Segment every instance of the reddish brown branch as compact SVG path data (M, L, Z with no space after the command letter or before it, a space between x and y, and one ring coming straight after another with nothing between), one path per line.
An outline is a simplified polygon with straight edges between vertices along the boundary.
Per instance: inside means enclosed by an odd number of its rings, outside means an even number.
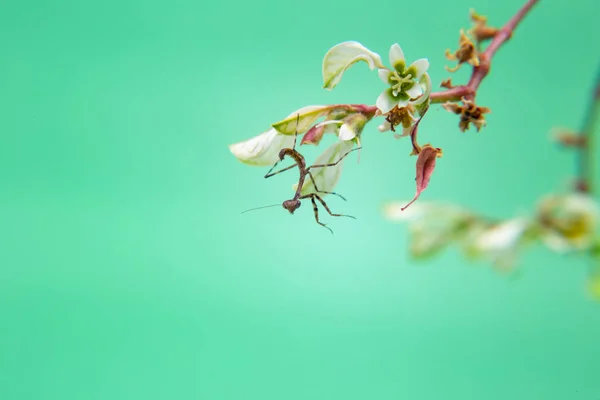
M470 99L474 97L482 81L487 75L490 69L492 58L496 52L505 42L509 40L517 26L530 10L539 0L528 0L524 6L497 32L491 42L483 53L479 54L479 66L473 68L472 74L469 82L465 85L457 86L447 90L431 93L430 98L432 103L436 103L459 100L463 97Z
M586 117L581 131L580 136L585 145L579 148L578 169L578 178L576 186L577 190L583 192L591 192L592 188L593 180L594 143L593 136L600 119L600 70L599 70L592 96Z

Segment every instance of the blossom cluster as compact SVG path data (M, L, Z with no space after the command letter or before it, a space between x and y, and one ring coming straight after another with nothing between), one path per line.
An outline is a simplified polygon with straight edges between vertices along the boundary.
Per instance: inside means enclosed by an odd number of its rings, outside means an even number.
M325 158L331 161L348 150L348 144L361 144L361 135L366 124L376 117L386 118L378 129L383 132L391 130L395 132L397 126L401 126L402 134L396 137L411 136L412 154L418 155L417 166L417 190L414 201L426 187L435 166L435 158L441 156L441 149L426 145L423 148L417 143L416 132L417 125L427 110L431 91L431 80L427 72L430 63L424 57L407 65L403 50L397 43L391 46L389 52L390 68L383 65L381 57L358 42L351 41L341 43L331 48L324 57L322 67L324 88L330 90L338 84L347 69L358 62L365 62L371 70L377 69L379 77L387 87L382 92L375 101L375 106L345 104L331 105L314 105L303 107L291 113L284 119L275 123L266 131L252 138L229 145L230 150L237 159L246 164L257 166L268 166L277 162L279 153L282 149L292 147L296 142L296 136L303 136L299 145L319 145L327 132L337 136L337 141L329 146L316 160L316 164L321 164ZM332 191L339 179L343 165L341 162L330 168L323 168L316 182L321 191ZM306 181L302 193L308 193L313 187L312 181Z

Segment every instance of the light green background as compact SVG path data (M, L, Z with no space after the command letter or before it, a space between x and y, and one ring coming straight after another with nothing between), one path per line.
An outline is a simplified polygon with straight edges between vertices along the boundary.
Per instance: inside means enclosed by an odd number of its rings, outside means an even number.
M302 105L344 102L372 104L384 85L364 64L351 69L333 93L321 89L321 58L337 42L356 39L386 59L389 46L398 41L410 60L428 56L435 84L448 77L443 50L456 47L459 27L467 27L470 6L490 16L492 24L503 23L520 7L520 0L493 1L347 2L103 1L4 1L0 3L0 399L241 399L596 399L600 394L600 305L589 300L584 290L587 265L577 258L559 257L537 247L523 256L521 279L507 279L484 265L467 264L454 249L430 262L417 264L408 259L406 227L385 222L379 211L383 201L411 198L414 191L414 164L408 140L397 140L369 125L364 132L361 162L348 161L338 189L349 201L329 200L334 210L358 216L357 221L323 217L335 231L334 237L316 225L307 204L292 216L278 207L240 215L244 209L288 199L296 173L263 180L266 169L243 166L230 154L226 145L254 136ZM493 109L483 133L459 133L456 117L434 106L419 130L422 138L445 150L423 200L451 200L492 216L506 217L531 210L538 196L568 187L575 158L547 141L549 128L558 124L578 128L597 65L599 28L597 0L542 0L494 61L492 73L482 86L478 102ZM466 68L454 77L456 83L467 77ZM321 148L305 150L313 158Z

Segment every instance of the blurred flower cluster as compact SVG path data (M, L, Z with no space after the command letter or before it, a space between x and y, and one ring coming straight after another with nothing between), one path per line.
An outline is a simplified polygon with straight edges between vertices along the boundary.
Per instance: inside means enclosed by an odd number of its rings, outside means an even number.
M512 271L518 266L519 254L527 247L537 243L556 253L584 253L592 256L600 266L599 229L600 206L594 199L586 194L577 192L566 194L552 194L541 199L532 215L523 215L504 220L496 220L474 213L467 209L452 204L429 202L420 202L402 212L404 201L386 203L382 212L389 221L408 223L410 238L410 255L416 259L423 259L434 256L450 246L457 246L469 260L485 260L501 271ZM600 297L600 274L593 272L590 279L590 290L595 296Z

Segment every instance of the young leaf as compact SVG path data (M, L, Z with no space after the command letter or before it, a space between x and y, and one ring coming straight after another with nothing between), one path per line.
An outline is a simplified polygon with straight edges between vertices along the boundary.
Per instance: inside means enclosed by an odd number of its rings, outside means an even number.
M259 135L248 140L229 145L230 151L243 163L256 166L269 166L279 160L278 153L283 148L288 148L292 146L294 141L294 136L280 134L275 129L271 129Z
M326 125L320 124L316 124L305 133L301 142L302 145L306 144L315 145L319 144L325 132Z
M435 148L429 145L422 146L422 148L418 156L416 166L416 192L414 197L407 205L402 208L402 211L409 207L413 202L417 200L421 193L423 191L427 188L430 178L434 170L437 157L441 157L443 151L439 148Z
M295 111L282 120L273 124L272 127L282 134L287 135L293 135L296 133L301 134L307 131L316 120L330 112L335 107L331 106L313 105L315 106L307 106Z
M310 169L319 191L325 191L332 192L341 176L344 159L334 166ZM321 154L312 165L318 165L334 163L341 158L354 147L354 141L340 141L334 143ZM317 193L321 196L325 193L318 193L311 180L308 176L304 183L301 193L303 195L311 193Z
M358 42L352 41L348 41L339 44L330 49L325 55L323 60L322 71L324 83L324 88L330 90L334 88L340 80L345 70L355 63L362 60L366 62L372 71L375 67L384 68L381 58L378 54L371 51Z

